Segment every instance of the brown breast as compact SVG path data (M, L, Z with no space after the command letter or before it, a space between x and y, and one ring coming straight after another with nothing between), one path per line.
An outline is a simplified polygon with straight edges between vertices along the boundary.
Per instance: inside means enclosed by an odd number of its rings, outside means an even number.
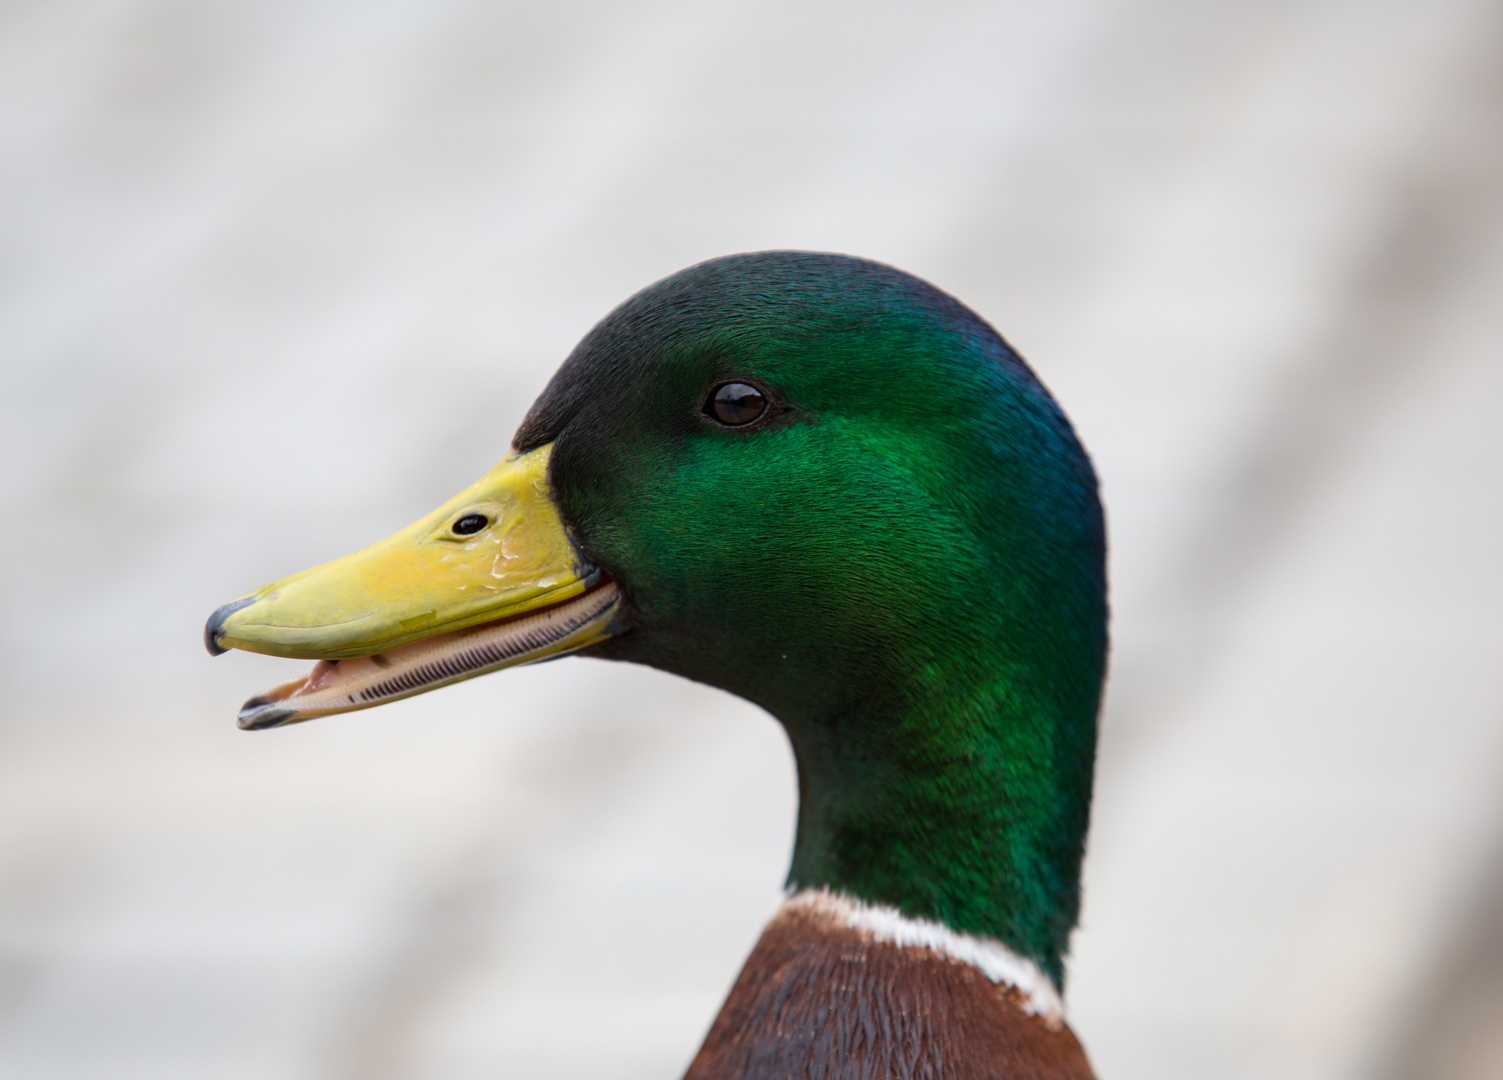
M892 944L822 916L817 910L786 908L770 922L745 965L684 1080L943 1080L1094 1080L1082 1047L1067 1026L1024 1012L1022 994L994 984L975 967L926 948Z

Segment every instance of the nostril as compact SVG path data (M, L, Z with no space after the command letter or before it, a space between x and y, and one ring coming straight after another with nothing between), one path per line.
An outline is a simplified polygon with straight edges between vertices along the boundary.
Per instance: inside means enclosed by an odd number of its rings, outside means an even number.
M211 656L221 655L229 650L219 645L217 638L225 622L231 614L248 606L256 601L257 597L248 597L222 605L209 618L204 627L204 642L207 650Z

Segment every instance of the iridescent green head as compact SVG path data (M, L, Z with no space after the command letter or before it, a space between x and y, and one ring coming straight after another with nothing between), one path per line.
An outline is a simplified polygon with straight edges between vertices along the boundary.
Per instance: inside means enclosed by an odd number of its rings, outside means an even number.
M763 706L785 725L797 758L801 799L790 885L829 887L1005 942L1059 979L1076 912L1107 640L1103 524L1093 471L1067 420L1018 355L976 314L930 285L885 265L838 255L769 251L711 260L645 288L596 325L567 359L513 438L514 466L545 459L549 494L573 549L555 609L584 619L553 647L650 665L730 690ZM210 644L292 653L256 627L298 625L298 656L334 656L309 647L310 616L277 612L273 585L210 624ZM444 620L439 600L433 642L548 617L551 594L532 589L525 614L503 607ZM463 496L444 506L422 535L463 549ZM305 718L290 705L305 690L294 688L255 707L278 722ZM321 609L316 626L351 625ZM408 635L387 656L423 647ZM363 656L391 647L372 638ZM381 615L402 626L405 609ZM352 708L365 690L350 682ZM340 657L361 654L345 639Z

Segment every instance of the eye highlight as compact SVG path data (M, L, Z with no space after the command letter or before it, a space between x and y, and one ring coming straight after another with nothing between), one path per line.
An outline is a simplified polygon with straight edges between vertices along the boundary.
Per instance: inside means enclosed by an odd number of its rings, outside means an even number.
M451 531L457 535L466 536L480 532L490 524L490 520L484 514L470 513L459 517L451 526Z
M767 399L761 390L749 384L738 382L728 382L717 387L704 406L704 413L723 425L735 427L746 425L760 418L767 410Z

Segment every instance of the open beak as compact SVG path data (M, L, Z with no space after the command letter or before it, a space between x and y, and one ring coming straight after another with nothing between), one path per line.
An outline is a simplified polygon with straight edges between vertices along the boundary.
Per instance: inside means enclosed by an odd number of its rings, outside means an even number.
M247 700L238 717L241 729L261 729L378 705L496 670L564 655L612 636L619 605L618 588L580 555L569 540L546 483L551 445L506 459L474 485L401 532L356 553L265 586L217 609L205 625L205 644L212 655L235 649L318 661L309 675Z

